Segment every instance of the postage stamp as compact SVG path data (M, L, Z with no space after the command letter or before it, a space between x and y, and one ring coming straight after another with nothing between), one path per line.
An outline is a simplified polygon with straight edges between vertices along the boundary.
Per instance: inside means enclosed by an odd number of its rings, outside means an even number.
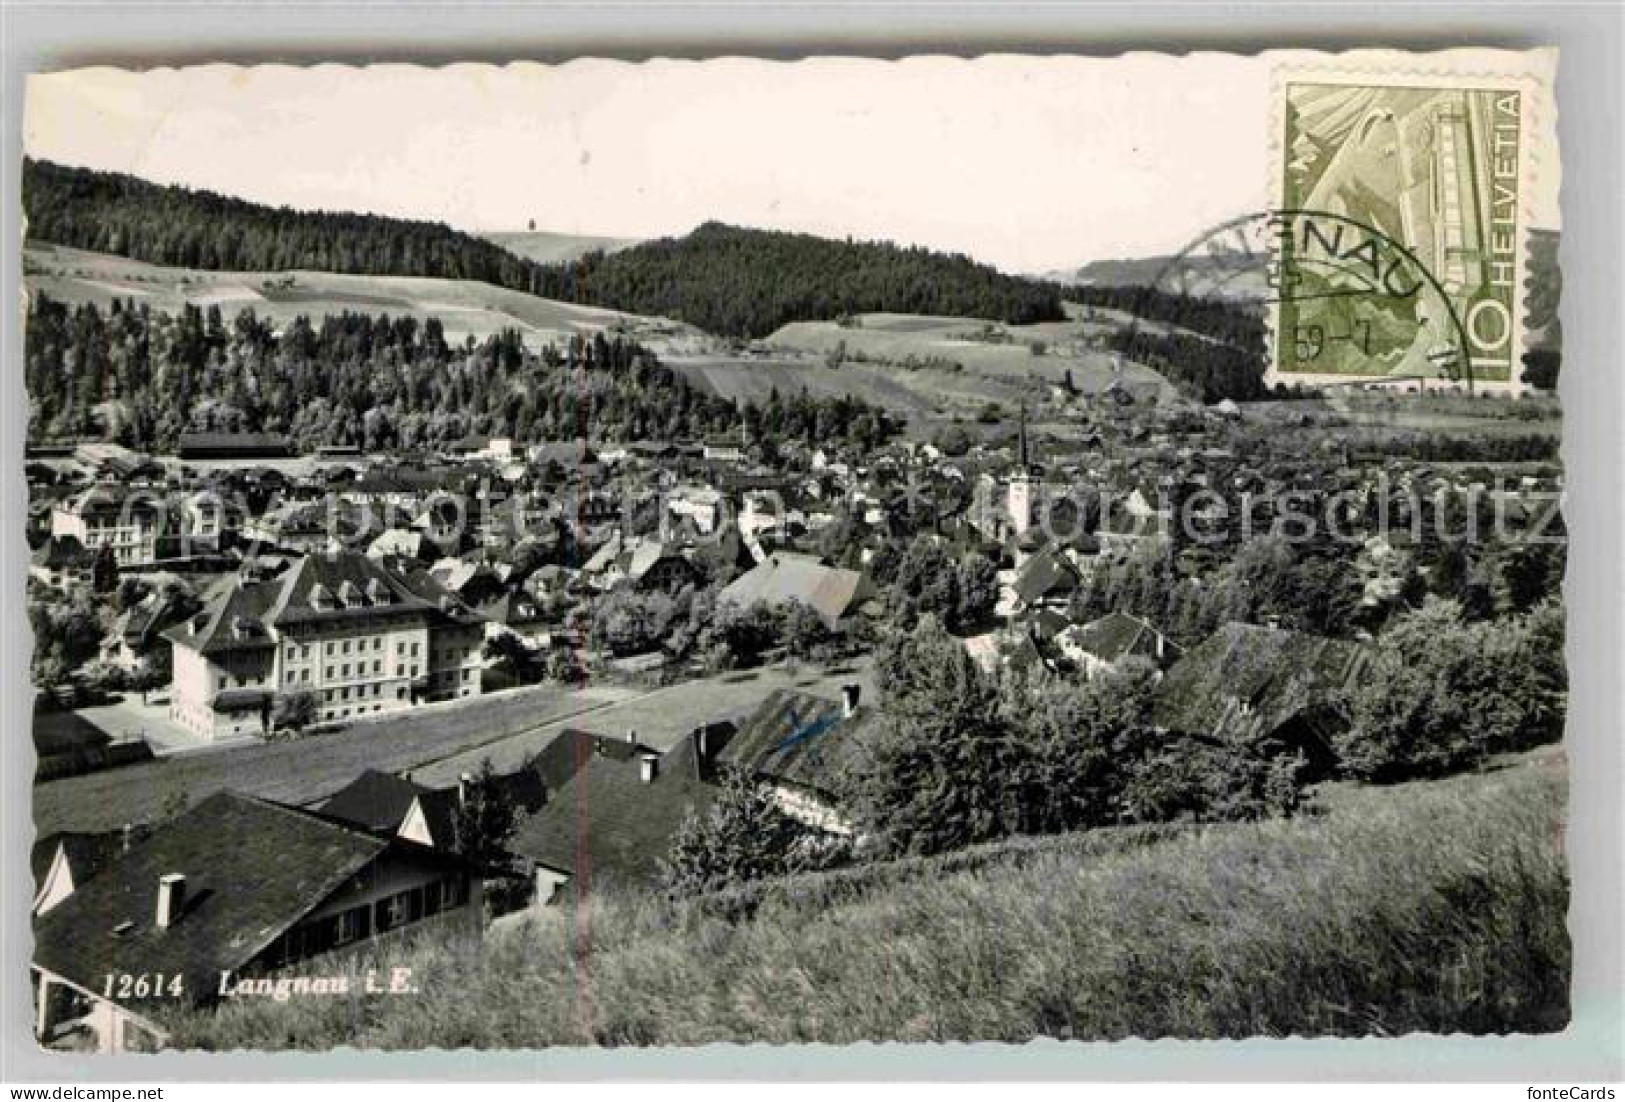
M1275 149L1276 223L1272 371L1278 382L1388 384L1404 388L1521 391L1529 212L1526 194L1539 167L1535 134L1545 111L1538 82L1517 74L1452 73L1439 69L1382 72L1290 70L1277 75L1278 144Z

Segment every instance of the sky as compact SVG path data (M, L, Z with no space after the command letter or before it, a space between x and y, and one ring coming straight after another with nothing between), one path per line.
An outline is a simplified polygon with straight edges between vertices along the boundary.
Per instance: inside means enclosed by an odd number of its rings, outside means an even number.
M705 220L922 245L966 254L1012 272L1045 272L1093 260L1172 253L1217 223L1270 205L1271 58L1264 56L1132 54L1117 58L1025 57L695 61L576 61L557 66L213 66L133 72L102 68L32 76L26 94L24 142L27 155L306 209L340 209L442 221L467 231L524 229L635 238L682 234Z

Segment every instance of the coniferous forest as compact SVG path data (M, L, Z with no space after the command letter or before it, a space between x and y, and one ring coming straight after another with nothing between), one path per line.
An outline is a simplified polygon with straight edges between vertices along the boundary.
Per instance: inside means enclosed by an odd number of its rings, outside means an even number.
M31 238L168 266L237 271L319 270L351 274L406 275L475 280L562 301L676 318L722 336L763 337L790 321L831 319L846 314L881 311L978 317L1020 323L1063 318L1060 294L1051 284L1010 276L964 257L886 243L861 243L707 223L683 238L657 240L612 254L592 253L571 264L540 264L442 224L369 215L274 208L209 192L155 184L130 176L25 159L22 191Z
M700 392L635 342L618 337L575 338L564 348L527 349L516 330L448 345L439 320L346 313L313 323L302 315L279 332L246 308L228 321L218 308L186 307L178 316L118 301L106 312L89 303L73 307L36 293L31 300L25 343L26 388L30 396L29 440L101 436L142 450L170 452L181 432L282 432L304 450L327 444L357 444L369 450L440 446L473 434L509 436L520 442L560 439L629 440L648 437L691 438L734 429L760 411ZM826 440L843 437L865 446L883 441L894 428L883 412L855 398L810 398L804 393L785 399L778 423L780 439Z

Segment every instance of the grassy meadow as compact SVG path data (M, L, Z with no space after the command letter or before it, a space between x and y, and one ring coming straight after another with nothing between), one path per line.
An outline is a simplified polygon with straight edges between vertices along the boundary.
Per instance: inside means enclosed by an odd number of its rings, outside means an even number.
M177 1021L173 1045L204 1048L483 1047L978 1039L1390 1035L1412 1032L1555 1032L1567 1023L1570 956L1564 852L1565 764L1560 748L1546 748L1480 774L1386 788L1335 786L1321 794L1319 815L1223 827L1136 828L1004 843L948 856L774 882L747 895L674 906L649 896L603 896L502 921L483 942L429 937L375 949L351 968L410 966L419 994L234 1003Z
M598 308L555 301L473 280L333 273L324 271L248 272L174 268L51 244L30 241L24 248L25 286L71 304L90 302L106 310L114 300L142 302L157 310L177 313L185 306L218 306L228 320L245 307L280 327L303 314L319 324L321 317L354 312L441 320L447 340L455 344L471 335L478 341L505 329L516 329L529 346L565 345L571 337L619 328L657 351L713 343L689 325Z

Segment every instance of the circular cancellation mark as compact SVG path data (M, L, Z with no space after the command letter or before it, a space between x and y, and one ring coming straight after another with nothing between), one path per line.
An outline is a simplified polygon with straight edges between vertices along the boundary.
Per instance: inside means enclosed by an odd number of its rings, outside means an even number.
M1469 331L1448 290L1408 247L1380 230L1334 212L1313 210L1269 210L1224 221L1201 234L1163 263L1151 285L1156 291L1250 306L1264 314L1269 334L1265 383L1322 387L1372 384L1403 387L1474 385ZM1511 338L1510 319L1476 318L1481 345Z

